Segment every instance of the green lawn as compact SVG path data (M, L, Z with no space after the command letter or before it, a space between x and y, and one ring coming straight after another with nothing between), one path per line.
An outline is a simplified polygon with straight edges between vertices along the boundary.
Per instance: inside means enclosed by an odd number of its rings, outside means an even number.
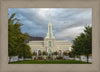
M28 60L24 61L14 62L9 63L12 64L88 64L85 62L81 61L69 60L65 60L53 61L44 61L38 60L40 61L36 60ZM92 63L87 63L90 64Z

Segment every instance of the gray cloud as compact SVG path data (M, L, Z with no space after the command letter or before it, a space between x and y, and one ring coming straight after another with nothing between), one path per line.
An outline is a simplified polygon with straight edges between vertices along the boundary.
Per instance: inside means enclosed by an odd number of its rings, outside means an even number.
M30 35L35 36L40 36L45 37L48 29L47 30L49 19L49 10L51 13L51 20L53 27L53 32L57 40L68 40L72 42L72 40L82 32L83 32L84 26L88 25L92 25L92 9L90 8L50 8L52 9L47 8L43 9L45 8L9 8L8 11L9 15L8 17L13 13L14 13L15 11L16 15L15 17L19 18L21 23L24 24L21 28L23 33L28 32Z

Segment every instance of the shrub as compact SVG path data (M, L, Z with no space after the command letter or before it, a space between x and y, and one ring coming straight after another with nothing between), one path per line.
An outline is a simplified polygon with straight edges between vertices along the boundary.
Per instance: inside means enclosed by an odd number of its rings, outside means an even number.
M47 52L45 51L43 51L43 55L47 55Z
M35 56L34 60L37 60Z
M62 57L58 57L60 56L57 57L55 58L59 60L64 58Z
M63 52L63 55L68 56L68 53L67 52Z
M35 56L38 54L34 51L33 54Z
M51 56L48 56L48 59L51 59Z
M39 58L38 56L38 60L43 60L43 57L41 55Z
M52 54L57 55L58 55L58 52L57 51Z

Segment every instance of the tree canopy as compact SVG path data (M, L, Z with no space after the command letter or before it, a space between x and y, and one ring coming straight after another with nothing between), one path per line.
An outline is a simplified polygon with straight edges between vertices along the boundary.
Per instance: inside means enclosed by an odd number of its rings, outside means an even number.
M76 40L73 40L73 44L72 48L74 48L72 50L75 55L86 55L87 57L87 61L88 59L89 54L92 54L92 27L88 26L86 28L85 26L84 33L82 33L78 36L74 39Z
M8 17L8 54L9 56L13 56L18 55L19 57L23 56L24 57L30 57L32 55L30 51L30 47L29 46L25 44L25 42L29 37L28 33L24 33L24 35L21 31L21 28L20 27L24 24L22 24L19 22L20 20L16 18L15 17L16 14L14 12L10 17L9 19Z

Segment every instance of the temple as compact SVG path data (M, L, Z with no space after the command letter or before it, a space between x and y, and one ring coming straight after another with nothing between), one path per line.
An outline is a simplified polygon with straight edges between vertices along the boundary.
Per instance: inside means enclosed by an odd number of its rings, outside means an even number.
M48 32L45 38L44 37L44 41L29 41L29 43L27 43L31 48L31 52L33 53L34 52L38 53L36 54L39 55L44 51L48 53L48 55L52 55L52 53L57 51L58 52L62 55L63 55L63 52L66 51L71 51L71 48L72 44L68 41L60 41L56 40L54 36L53 35L52 28L51 17L51 13L49 13L49 19L48 28Z

